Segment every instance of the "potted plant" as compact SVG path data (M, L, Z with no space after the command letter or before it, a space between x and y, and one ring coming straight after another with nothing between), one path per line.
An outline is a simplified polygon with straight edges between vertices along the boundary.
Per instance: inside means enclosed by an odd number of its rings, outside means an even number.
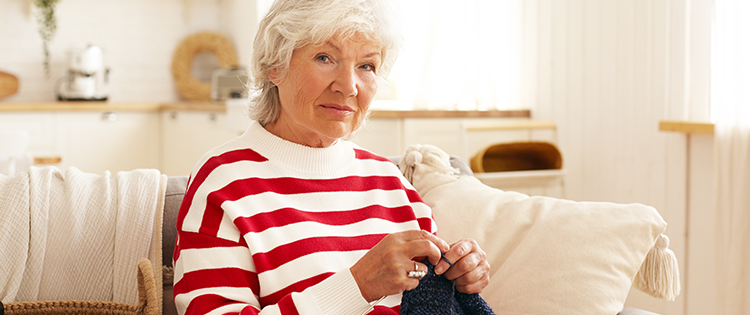
M49 47L49 43L55 35L57 24L55 13L55 6L59 0L34 0L34 6L39 9L37 13L37 21L39 24L39 33L43 41L44 63L45 72L48 78L49 76L49 62L50 58Z

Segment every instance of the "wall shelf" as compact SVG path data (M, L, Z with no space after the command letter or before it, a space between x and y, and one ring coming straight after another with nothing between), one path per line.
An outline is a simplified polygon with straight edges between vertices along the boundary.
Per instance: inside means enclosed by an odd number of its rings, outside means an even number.
M226 107L224 103L201 102L76 102L54 102L10 102L6 103L0 102L0 112L28 112L51 111L183 111L193 111L226 112ZM423 110L374 110L369 118L380 119L425 118L531 118L530 110L501 110L471 111Z
M714 124L705 122L679 121L659 121L659 131L678 132L692 134L705 134L714 135Z

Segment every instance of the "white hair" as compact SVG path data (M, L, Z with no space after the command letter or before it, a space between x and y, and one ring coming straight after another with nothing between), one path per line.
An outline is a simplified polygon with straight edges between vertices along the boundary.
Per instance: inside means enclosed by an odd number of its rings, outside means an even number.
M394 63L401 47L402 37L399 29L397 16L391 3L385 0L276 0L260 24L254 41L249 80L249 87L254 91L250 108L250 117L264 126L277 120L281 111L278 89L271 81L269 76L272 69L278 69L281 80L287 74L293 51L308 44L321 44L335 36L345 41L355 35L362 36L381 45L382 64L378 72L379 84L382 84Z

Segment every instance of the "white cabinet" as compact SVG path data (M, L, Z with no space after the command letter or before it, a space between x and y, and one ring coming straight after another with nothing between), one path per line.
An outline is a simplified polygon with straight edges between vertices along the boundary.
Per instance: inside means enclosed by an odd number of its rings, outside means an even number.
M113 173L121 171L128 171L140 168L159 168L159 126L158 115L153 112L59 112L55 113L57 127L55 140L58 145L58 151L62 158L61 169L73 166L84 172L102 174L106 169Z
M27 131L30 137L29 142L28 151L34 155L53 155L58 154L57 146L54 139L56 127L56 121L54 113L46 112L10 112L6 113L0 113L0 131L11 131L16 130Z
M62 170L72 166L86 172L100 174L106 170L113 173L141 168L159 168L159 124L157 112L115 112L83 111L81 112L13 112L0 114L0 130L24 130L30 133L29 153L36 157L61 157L61 162L55 165Z
M401 156L407 147L414 144L428 144L436 146L449 154L458 156L468 161L481 150L493 144L514 142L543 141L558 144L554 123L543 123L530 121L526 118L400 118L380 119L372 118L352 141L365 148L386 157ZM475 174L483 183L499 189L515 191L531 195L541 195L561 198L564 197L564 170L534 170L528 171L504 172Z
M351 140L358 145L379 155L388 157L401 155L405 147L403 141L403 120L399 119L370 119L365 124L355 135Z
M107 169L112 173L143 168L159 169L162 173L173 176L180 175L189 175L193 167L207 151L226 142L240 134L227 128L226 113L209 111L163 111L153 110L137 111L128 110L124 111L66 111L6 112L0 113L0 130L25 130L30 134L29 153L36 157L61 157L61 162L54 165L63 170L73 166L85 172L100 174Z
M467 127L479 125L484 126L495 124L503 124L511 122L528 121L528 118L387 118L374 118L369 120L352 141L365 148L383 156L400 156L408 146L415 144L429 144L437 146L447 153L461 157L468 160L480 150L494 143L522 141L544 141L556 143L554 131L529 129L480 131L466 131Z
M161 114L161 136L162 140L161 151L161 172L170 176L189 175L196 164L206 152L240 135L240 132L228 129L225 113L217 112L191 111L165 111Z
M211 110L131 110L121 111L62 111L10 112L0 113L0 130L27 130L30 135L29 152L38 157L61 157L61 163L55 165L63 170L72 165L85 172L102 174L106 169L113 173L141 168L154 168L169 176L190 175L196 164L206 152L240 135L242 128L230 128L226 112ZM494 143L521 141L545 141L557 143L554 131L529 129L483 130L475 126L528 122L527 118L403 118L371 118L352 140L364 148L386 157L401 156L408 145L416 144L429 144L437 146L448 153L468 160L480 150ZM491 186L507 190L514 190L534 195L560 196L561 180L551 181L538 174L509 178L504 173L501 181L496 178L481 180Z

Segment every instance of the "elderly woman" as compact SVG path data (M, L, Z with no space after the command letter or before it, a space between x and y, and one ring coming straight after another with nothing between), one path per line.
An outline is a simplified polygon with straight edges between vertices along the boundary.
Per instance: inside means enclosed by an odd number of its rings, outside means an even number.
M479 293L489 282L489 266L481 249L471 240L463 240L450 245L436 236L436 226L429 209L391 161L343 140L362 126L379 85L394 62L399 38L392 21L394 14L382 0L277 0L261 23L254 43L253 66L253 83L257 91L250 114L256 120L243 135L207 153L194 169L179 215L174 291L176 305L179 313L321 314L398 314L402 291L416 288L427 267L419 262L426 256L437 272L454 281L458 290L467 293ZM453 265L441 259L442 253Z

